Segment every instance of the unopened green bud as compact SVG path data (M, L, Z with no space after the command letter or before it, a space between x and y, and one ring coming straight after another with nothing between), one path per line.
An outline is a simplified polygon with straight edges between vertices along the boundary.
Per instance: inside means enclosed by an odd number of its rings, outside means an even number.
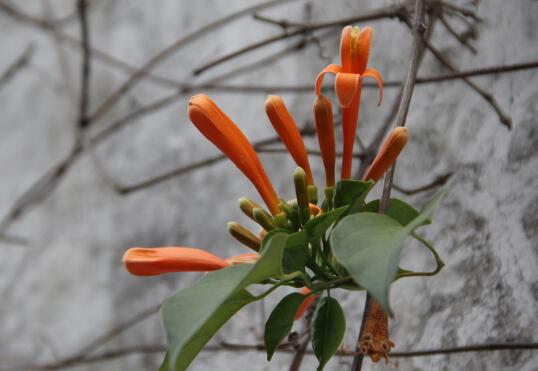
M285 228L288 224L288 218L285 212L280 212L275 216L273 217L273 221L276 226L283 228Z
M300 208L308 208L309 202L308 192L306 180L306 173L301 167L297 167L294 172L293 176L294 180L295 190L297 198L297 203Z
M227 225L228 232L239 242L255 251L259 251L261 243L261 240L252 233L247 229L240 224L236 222L229 222Z
M325 196L325 200L327 204L327 209L329 210L333 208L334 187L335 186L326 186L324 190Z
M262 207L258 204L252 200L244 197L238 199L240 209L241 209L246 216L253 220L256 220L254 219L253 210L254 208L258 208L262 209Z
M272 218L270 215L261 208L254 208L253 211L253 217L256 222L267 231L272 231L270 230L276 229L276 225L273 223Z
M317 188L315 185L309 185L307 189L308 191L308 196L309 202L316 205L318 201Z

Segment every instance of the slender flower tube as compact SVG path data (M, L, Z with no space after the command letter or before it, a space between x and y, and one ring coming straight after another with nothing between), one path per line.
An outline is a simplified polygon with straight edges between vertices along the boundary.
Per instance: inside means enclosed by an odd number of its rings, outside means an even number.
M259 259L260 255L256 253L244 253L225 259L225 260L228 264L232 265L237 264L241 264L245 263L248 264L252 264L256 263Z
M404 127L396 127L388 136L374 160L368 169L364 177L365 180L373 180L377 182L383 175L393 164L407 143L408 139L408 130Z
M341 65L332 64L325 67L316 78L315 89L318 96L321 94L321 88L325 73L332 73L336 75L335 82L335 89L338 100L342 109L343 142L343 153L341 179L349 179L351 176L351 171L353 148L355 140L355 136L359 114L359 110L363 78L369 77L372 78L377 82L380 94L379 93L378 105L381 103L383 94L383 84L381 74L376 69L370 68L366 68L368 62L371 40L373 32L370 27L366 27L361 30L356 27L346 26L342 32L340 49L341 59Z
M335 185L335 161L336 157L334 127L332 105L330 101L327 97L320 95L317 98L313 106L316 128L320 149L325 170L326 180L326 186L331 187Z
M294 317L295 319L296 320L301 318L309 307L310 307L319 295L310 295L311 290L306 287L303 287L300 291L301 294L305 296L305 298L297 310Z
M387 315L377 301L374 298L369 306L364 325L363 333L359 341L359 347L362 354L370 356L373 362L378 362L382 356L387 364L389 359L388 356L391 349L395 344L390 340L388 332L388 319Z
M231 119L206 95L200 94L190 98L188 111L190 119L200 132L224 153L243 173L253 184L258 191L272 214L277 215L280 211L278 204L278 197L252 145L241 131Z
M169 247L149 248L135 247L127 250L124 255L122 260L127 270L133 275L148 276L174 272L201 272L214 271L231 265L221 258L201 249L185 247Z
M314 183L306 149L300 133L295 122L286 107L281 97L274 95L269 95L266 100L265 105L265 111L272 125L298 166L302 168L306 173L308 185L314 185Z

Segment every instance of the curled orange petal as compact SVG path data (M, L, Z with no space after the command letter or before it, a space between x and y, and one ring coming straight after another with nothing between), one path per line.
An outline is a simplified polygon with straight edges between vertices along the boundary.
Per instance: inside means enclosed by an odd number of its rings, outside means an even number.
M340 53L342 69L343 72L352 72L352 62L351 55L352 45L355 44L358 39L357 28L350 26L345 26L342 31L340 43Z
M373 36L373 29L368 26L363 28L360 32L358 36L357 45L357 49L352 51L352 58L355 70L357 73L362 74L365 70L368 62L372 36Z
M334 186L335 182L335 162L336 158L334 126L333 119L332 105L330 101L327 97L320 95L315 102L313 108L318 139L326 176L326 186Z
M127 250L123 256L122 260L127 270L133 275L146 276L156 275L173 272L204 272L217 270L229 266L226 261L208 252L201 249L184 247L167 247L149 248L135 247Z
M385 141L369 168L364 177L365 180L371 180L378 181L396 160L398 156L408 142L408 130L404 127L398 127L393 130Z
M254 149L249 141L233 121L206 95L200 94L190 98L188 111L190 119L200 132L224 153L245 175L251 181L258 191L273 215L275 215L281 211L278 205L278 197Z
M345 108L349 107L361 87L361 76L357 74L351 73L337 73L335 80L335 90L341 107Z
M295 319L296 320L301 318L309 307L310 307L319 295L310 295L311 290L305 287L303 287L300 291L301 294L305 296L305 298L297 310L294 317Z
M312 186L314 183L306 149L300 133L294 121L280 96L273 95L269 95L266 100L265 105L265 111L272 125L298 166L302 168L306 172L307 184Z
M334 74L342 72L342 67L338 65L334 64L331 64L327 66L317 75L315 82L315 91L317 96L321 95L321 87L323 83L324 77L326 73L332 73Z
M379 91L379 95L377 105L378 107L381 103L383 98L383 81L382 77L380 73L377 69L369 68L368 67L360 76L361 80L367 77L373 78L377 83Z
M256 253L244 253L225 259L225 262L231 265L237 264L248 263L252 264L256 263L259 259L260 255Z

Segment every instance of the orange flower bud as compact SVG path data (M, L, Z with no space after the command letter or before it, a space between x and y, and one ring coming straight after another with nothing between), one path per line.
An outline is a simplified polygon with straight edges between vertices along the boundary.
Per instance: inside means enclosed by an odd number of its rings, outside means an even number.
M300 291L301 294L305 296L305 298L297 310L295 316L294 315L295 320L299 319L303 316L306 311L313 303L319 295L309 295L311 291L311 290L306 287L303 287Z
M408 140L408 130L404 127L398 127L393 130L385 141L369 168L364 177L365 180L371 180L378 181L383 175L393 164L396 160L398 156L405 146Z
M307 177L307 185L313 185L314 183L305 146L300 133L293 119L287 109L283 101L279 96L273 95L269 95L266 100L265 105L265 111L272 125L280 138L288 150L298 166L305 170Z
M396 345L390 340L388 333L388 317L379 304L375 299L372 299L369 308L367 309L366 318L364 324L363 332L359 341L359 347L362 354L370 356L373 362L378 362L383 357L388 364L390 349Z
M253 184L256 188L265 202L271 213L276 216L280 210L278 204L278 197L252 145L241 131L231 119L206 95L200 94L190 98L188 111L190 119L202 134L220 149L243 173Z
M321 210L318 206L311 203L309 204L309 208L310 214L311 214L315 216L319 214L321 211Z
M316 100L313 107L317 134L326 176L326 186L334 186L335 182L335 161L336 157L335 144L335 139L333 118L332 105L330 101L327 97L320 95Z
M127 250L124 255L122 260L127 270L133 275L148 276L174 272L204 272L217 270L231 265L224 260L206 251L197 248L179 247L167 247L149 248L135 247Z

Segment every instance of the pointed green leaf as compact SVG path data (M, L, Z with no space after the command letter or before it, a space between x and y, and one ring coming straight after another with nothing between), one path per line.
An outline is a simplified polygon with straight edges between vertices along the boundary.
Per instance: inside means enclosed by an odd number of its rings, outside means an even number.
M402 225L404 226L408 224L415 218L420 214L415 208L408 204L403 201L396 198L390 198L385 214L391 217L396 220ZM378 212L380 203L379 199L370 202L360 211L371 212ZM431 224L431 220L427 219L424 223L424 225Z
M324 297L319 303L314 314L312 325L312 344L314 352L319 362L318 371L321 371L325 365L338 349L343 339L345 331L345 317L341 307L337 300L331 297Z
M367 181L369 182L354 180L342 180L337 183L333 202L335 209L344 206L349 206L349 209L343 214L345 215L358 212L362 206L367 195L374 185L374 181Z
M164 358L158 370L159 371L169 371L169 360L168 353L166 353Z
M163 321L167 334L168 344L169 370L180 371L185 370L197 354L219 328L234 314L244 306L257 299L244 289L249 285L260 282L271 277L277 277L282 275L282 253L286 244L287 234L278 231L268 233L262 243L263 253L259 261L255 264L245 264L235 265L206 275L192 286L179 292L167 300L161 310Z
M283 272L288 273L299 271L305 272L305 265L307 261L307 243L308 245L307 235L306 231L303 230L290 235L289 234L283 254L283 258L282 262Z
M421 213L405 226L389 216L382 214L366 212L350 215L341 220L333 230L331 234L331 246L336 259L347 269L357 284L367 289L370 293L382 306L387 313L391 313L389 299L389 288L396 276L401 255L401 249L406 238L418 227L424 224L432 212L436 204L445 192L441 192L436 195L426 206Z
M267 360L270 361L277 347L289 333L293 324L295 314L305 298L305 296L299 293L293 293L286 296L279 302L270 315L266 323L264 337L267 355Z
M320 238L325 235L326 230L348 209L348 206L343 206L338 208L322 214L310 220L305 224L304 229L307 231L309 240L312 241L319 241Z

